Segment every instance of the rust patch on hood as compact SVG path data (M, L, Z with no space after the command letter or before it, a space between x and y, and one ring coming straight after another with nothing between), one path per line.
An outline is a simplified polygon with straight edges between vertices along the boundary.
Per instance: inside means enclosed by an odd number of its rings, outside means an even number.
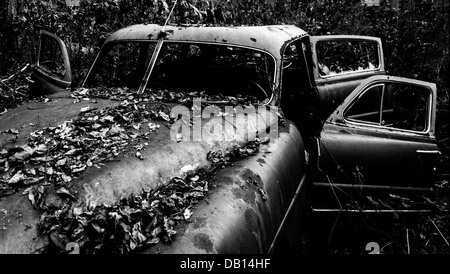
M211 253L213 250L214 245L209 235L203 233L199 233L194 236L193 241L194 246L198 248L207 252L207 253Z

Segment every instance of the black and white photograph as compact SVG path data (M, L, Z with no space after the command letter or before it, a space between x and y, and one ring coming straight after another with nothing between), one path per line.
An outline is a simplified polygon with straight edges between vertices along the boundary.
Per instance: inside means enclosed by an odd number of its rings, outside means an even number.
M323 265L327 258L355 258L370 259L397 256L404 258L437 257L450 254L449 208L450 186L449 0L55 0L0 0L0 255L0 262L8 261L6 254L60 255L61 260L77 264L77 255L102 255L132 254L152 265L175 272L276 272L282 264L295 272L303 270L297 265L314 257Z

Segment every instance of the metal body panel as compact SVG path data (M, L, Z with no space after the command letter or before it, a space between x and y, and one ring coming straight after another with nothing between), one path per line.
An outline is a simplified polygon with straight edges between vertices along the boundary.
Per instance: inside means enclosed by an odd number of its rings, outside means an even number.
M142 252L145 253L166 253L170 254L215 253L235 254L240 253L267 253L270 246L298 185L306 169L301 136L294 125L290 125L280 132L280 138L268 146L268 153L261 152L257 155L244 160L231 167L221 170L214 179L215 188L211 190L207 198L196 206L190 222L181 224L174 242L170 245L158 244ZM300 201L304 198L305 193L301 193L286 229L292 233L284 233L278 248L283 248L282 252L288 252L293 253L299 246L299 238L302 226L301 212L305 213L306 209ZM255 180L268 196L265 201L262 195L255 187Z
M266 51L270 53L275 57L279 59L281 56L280 48L288 41L298 37L307 36L306 32L296 26L290 25L256 26L222 27L192 26L187 27L181 26L164 26L150 24L146 25L135 25L124 28L113 33L105 40L105 44L112 41L125 40L157 40L162 37L165 41L183 41L226 44L254 48Z
M433 180L435 161L438 154L438 148L434 137L435 121L436 88L435 84L405 78L386 76L374 76L363 81L344 101L329 118L325 124L321 133L320 160L321 169L335 178L336 182L349 184L356 183L371 185L405 186L429 188ZM422 133L385 126L373 125L369 123L356 123L345 119L343 113L350 104L359 98L360 94L369 86L373 86L380 83L394 83L421 86L429 89L430 94L427 118L427 127Z
M322 170L326 171L335 178L340 178L335 182L356 183L371 185L381 185L421 187L431 187L433 180L433 162L431 157L421 156L415 152L419 149L426 150L437 150L437 145L432 139L420 137L409 136L398 136L398 138L393 134L381 133L377 134L371 130L357 129L340 126L326 124L321 135L320 157L320 165ZM361 181L355 178L355 173L357 167L361 174ZM345 173L345 175L338 169L338 165Z

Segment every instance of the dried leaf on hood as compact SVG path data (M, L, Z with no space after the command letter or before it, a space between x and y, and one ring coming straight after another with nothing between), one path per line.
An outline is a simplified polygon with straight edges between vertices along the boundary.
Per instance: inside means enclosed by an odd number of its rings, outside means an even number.
M135 130L139 130L141 126L141 123L133 123L132 126Z
M27 179L27 178L20 169L19 171L14 174L8 181L8 184L16 184Z
M193 165L189 164L184 166L180 169L180 174L184 174L186 175L190 173L195 171L199 166L199 164L195 164Z
M89 105L88 107L84 107L80 109L80 111L81 113L86 112L90 110L90 109Z
M104 232L105 230L105 229L101 227L97 224L94 222L92 222L91 225L97 233L101 233L100 234Z
M134 225L132 231L132 236L136 243L139 245L143 244L147 239L141 232L141 226L139 222L135 224Z
M25 185L35 184L45 179L46 178L42 176L40 177L27 177L25 181L24 182Z
M170 119L169 115L162 111L161 111L157 114L159 114L159 118L160 117L164 120L169 122L170 120Z
M73 214L76 216L78 216L82 214L83 213L83 209L80 205L79 207L74 207L73 210Z
M155 123L148 123L148 127L150 131L154 131L159 128L160 128L160 125Z
M29 157L34 154L35 151L36 150L27 145L25 145L20 148L22 151L14 153L10 158L11 161L23 161Z
M153 238L157 238L158 236L161 232L162 231L161 226L159 226L157 227L151 231L151 235Z
M135 154L136 157L141 160L145 159L145 157L140 153L142 152L137 151Z
M19 131L17 129L11 128L13 129L9 129L4 132L6 133L13 134L17 134L15 135L19 134Z
M73 173L78 173L84 171L86 169L86 165L82 164L83 165L79 165L71 166L71 168Z
M51 175L55 172L54 171L51 165L50 167L46 168L46 174Z
M55 159L51 156L44 156L40 157L33 157L32 160L36 162L49 162L54 160Z
M61 166L65 165L67 161L67 157L65 157L63 158L58 160L56 163L57 166Z
M41 202L42 203L44 191L45 191L43 186L38 186L40 187L30 187L26 189L23 193L23 195L28 195L28 197L32 205L36 208L40 207Z
M61 195L65 195L73 199L73 200L77 200L77 198L68 190L64 187L60 187L56 192L56 193Z
M35 151L36 153L41 154L47 153L49 148L48 147L48 146L44 144L40 144L36 146Z
M57 247L62 250L65 250L65 248L67 244L69 241L68 237L64 234L63 234L58 231L53 231L50 235L49 239L50 237L51 243L52 243Z
M178 133L177 133L175 137L176 141L177 142L181 142L183 138L182 134Z
M191 210L188 208L186 208L183 213L184 218L185 220L189 219L192 215L193 214Z
M72 156L82 151L81 150L80 148L75 148L73 149L72 149L66 152L65 155L68 156Z

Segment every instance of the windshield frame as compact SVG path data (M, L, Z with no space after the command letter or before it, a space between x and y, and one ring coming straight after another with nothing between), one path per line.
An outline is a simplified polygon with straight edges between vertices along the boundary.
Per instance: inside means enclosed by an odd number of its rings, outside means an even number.
M269 97L264 100L263 104L267 105L271 104L274 98L277 79L277 75L279 63L276 57L268 51L258 48L234 44L213 42L195 41L171 40L166 40L162 39L158 40L128 39L122 39L118 40L107 41L101 48L101 49L88 72L82 85L84 87L89 84L89 83L96 74L98 70L111 48L118 44L135 43L137 44L142 43L151 43L155 45L149 64L147 65L147 69L150 73L149 77L145 80L145 76L141 79L141 83L138 90L144 90L147 85L152 73L152 69L155 64L160 58L161 50L165 43L176 44L207 45L211 45L219 47L230 47L254 51L263 54L271 59L273 63L273 70L271 73L271 78L268 82L269 86L267 91L270 92ZM157 56L154 56L156 52Z

